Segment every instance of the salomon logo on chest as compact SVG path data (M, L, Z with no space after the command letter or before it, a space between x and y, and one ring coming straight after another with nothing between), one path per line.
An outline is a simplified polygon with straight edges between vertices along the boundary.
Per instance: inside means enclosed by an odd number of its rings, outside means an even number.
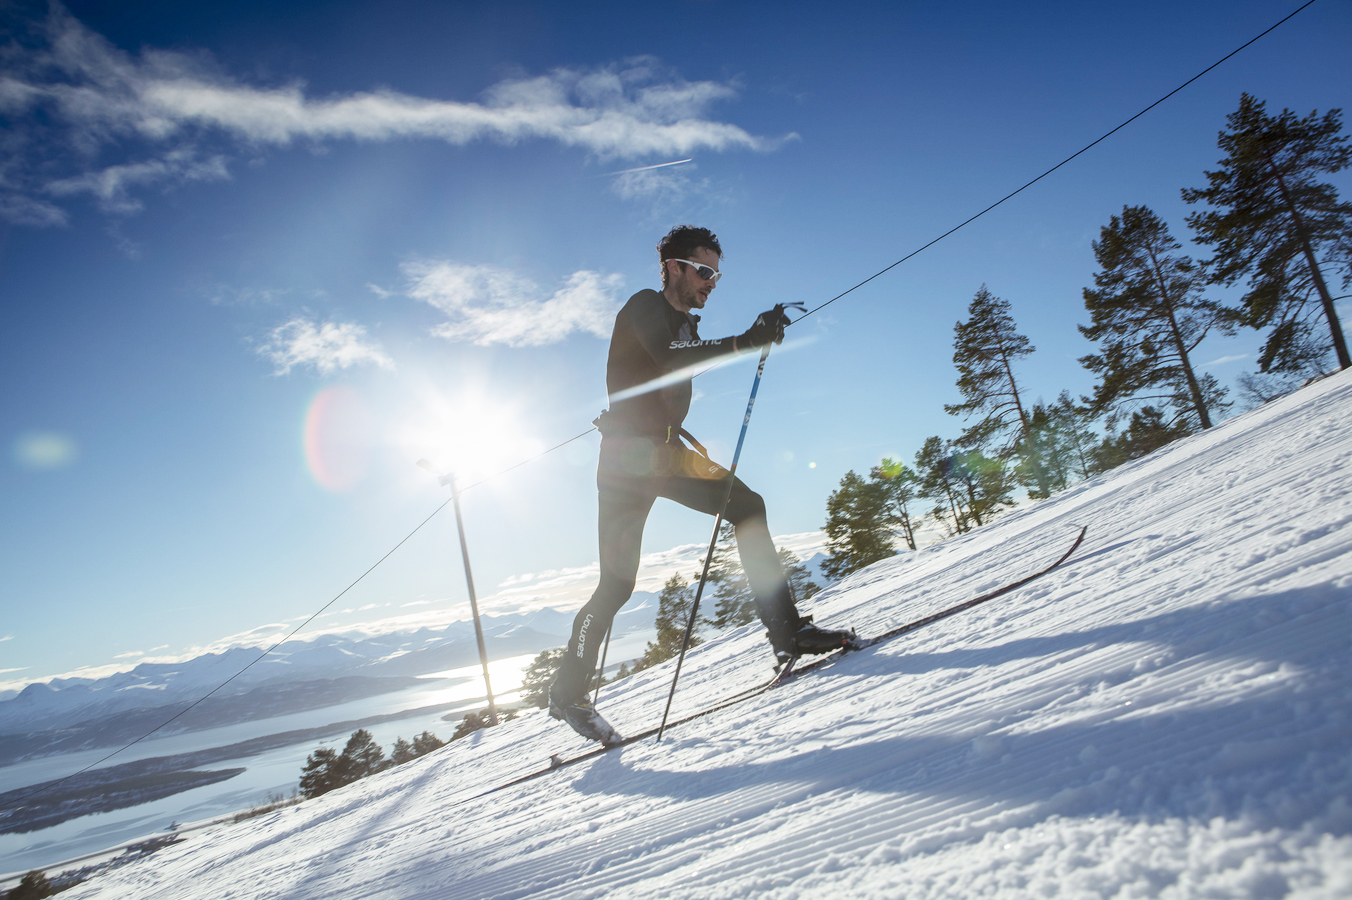
M677 349L707 346L715 346L721 344L722 339L712 339L710 340L675 340L670 343L669 349Z

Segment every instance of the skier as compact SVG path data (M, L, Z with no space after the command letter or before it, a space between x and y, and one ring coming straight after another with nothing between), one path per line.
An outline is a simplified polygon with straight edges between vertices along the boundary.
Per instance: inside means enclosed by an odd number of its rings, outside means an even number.
M596 422L602 436L598 469L600 578L597 589L575 619L568 647L549 692L549 712L587 738L612 743L620 739L586 697L601 643L614 617L634 590L644 524L655 499L660 496L715 516L727 485L728 470L710 460L682 425L692 399L691 368L729 354L781 342L789 320L780 307L761 314L747 331L734 337L701 340L695 310L704 308L721 275L722 251L716 235L706 228L678 225L658 243L663 290L644 289L633 295L617 315L609 350L606 384L612 405ZM739 554L775 655L781 665L801 655L830 652L852 643L854 632L825 630L798 614L767 524L764 501L739 479L735 479L724 517L734 525ZM684 436L699 452L684 445Z

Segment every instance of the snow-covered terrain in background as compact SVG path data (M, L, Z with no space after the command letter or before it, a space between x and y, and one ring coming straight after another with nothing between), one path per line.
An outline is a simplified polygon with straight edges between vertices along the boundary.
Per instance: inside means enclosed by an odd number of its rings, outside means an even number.
M1069 563L1023 589L907 636L844 658L763 695L671 730L661 744L646 740L482 798L483 791L586 746L540 711L298 807L204 834L72 890L67 898L244 898L803 897L1352 897L1352 670L1347 647L1352 628L1352 374L1344 373L997 521L975 533L875 565L820 595L811 605L819 621L875 633L982 593L1040 567L1061 553L1084 524L1089 538ZM758 628L748 627L700 646L688 657L672 716L689 713L767 678L768 654ZM603 690L600 707L621 731L645 730L661 718L669 664Z
M265 647L244 646L173 663L144 662L127 671L100 678L61 678L31 683L13 699L0 701L0 733L34 727L55 728L108 713L197 699L203 692L217 686L256 659ZM475 662L478 658L472 622L464 621L437 628L421 628L410 632L382 634L326 634L287 641L234 681L233 688L255 687L268 682L328 679L350 676L389 677L419 675ZM513 655L555 645L565 639L573 615L544 609L534 613L485 618L485 635L501 646L495 656Z

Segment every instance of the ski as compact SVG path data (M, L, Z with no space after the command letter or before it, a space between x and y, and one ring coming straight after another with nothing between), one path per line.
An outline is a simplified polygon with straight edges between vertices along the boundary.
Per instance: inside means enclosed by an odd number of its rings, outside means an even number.
M1057 560L1046 567L1019 580L1002 586L992 591L917 620L903 624L871 638L860 638L854 646L848 646L796 669L786 666L790 671L776 676L767 687L771 687L834 661L844 654L870 648L882 643L909 633L1009 593L1056 569L1072 556L1081 544L1087 532L1087 526L1083 526L1069 549Z
M745 701L802 676L806 673L836 661L845 654L860 652L942 620L1009 593L1043 576L1064 564L1081 545L1087 532L1084 525L1068 550L1051 564L1023 578L971 599L919 619L900 625L871 638L860 638L852 645L831 653L802 666L796 666L798 656L786 661L770 680L733 695L710 707L666 724L666 728L676 727ZM576 756L565 758L558 754L551 755L548 767L525 774L469 799L476 799L529 781L549 773L657 735L660 729L655 727L608 744L601 745Z

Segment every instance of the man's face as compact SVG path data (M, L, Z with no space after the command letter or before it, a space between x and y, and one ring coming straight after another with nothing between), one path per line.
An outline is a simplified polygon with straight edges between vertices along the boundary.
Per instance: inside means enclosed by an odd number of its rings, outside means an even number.
M702 279L697 275L695 267L669 260L665 264L668 269L668 284L669 292L686 310L704 308L709 295L715 287L715 281ZM686 259L707 266L716 271L720 270L718 254L708 248L698 247Z

